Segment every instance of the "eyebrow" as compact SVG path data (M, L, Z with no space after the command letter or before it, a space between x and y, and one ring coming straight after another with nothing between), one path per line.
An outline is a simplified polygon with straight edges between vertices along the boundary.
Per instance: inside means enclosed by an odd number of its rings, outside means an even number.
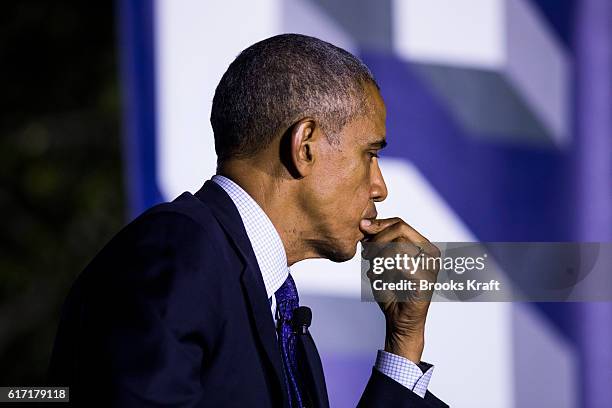
M387 145L387 143L385 139L381 139L370 143L369 144L370 147L375 148L384 149Z

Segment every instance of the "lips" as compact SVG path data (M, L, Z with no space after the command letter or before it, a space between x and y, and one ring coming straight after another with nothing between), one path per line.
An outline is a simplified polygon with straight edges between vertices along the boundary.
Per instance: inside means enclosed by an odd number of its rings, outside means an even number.
M369 210L363 217L363 219L367 219L372 220L376 219L377 215L378 215L376 209L371 209L373 210Z
M371 220L375 220L378 215L377 211L374 205L369 209L368 209L362 218L363 219ZM362 232L360 227L360 233L361 237L360 241L363 242L367 241L370 238Z

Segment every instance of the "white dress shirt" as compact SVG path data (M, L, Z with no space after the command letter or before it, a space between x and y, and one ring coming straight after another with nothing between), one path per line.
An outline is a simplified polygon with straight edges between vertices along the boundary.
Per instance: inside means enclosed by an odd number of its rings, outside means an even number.
M274 320L276 313L276 302L274 294L281 286L289 275L285 248L277 231L269 218L252 197L237 184L228 178L216 174L211 180L224 189L236 206L241 217L260 269L263 279L268 298L271 299L271 312ZM374 368L411 390L421 397L425 395L434 367L426 363L420 363L426 371L422 371L417 364L403 357L394 354L379 350Z

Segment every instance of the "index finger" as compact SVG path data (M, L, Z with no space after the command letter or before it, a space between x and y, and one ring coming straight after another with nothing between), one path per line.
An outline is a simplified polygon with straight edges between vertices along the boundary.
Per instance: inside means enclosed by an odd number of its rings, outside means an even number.
M377 234L387 228L402 221L399 217L393 217L395 218L381 219L363 219L360 223L360 227L363 232L368 235L373 235Z

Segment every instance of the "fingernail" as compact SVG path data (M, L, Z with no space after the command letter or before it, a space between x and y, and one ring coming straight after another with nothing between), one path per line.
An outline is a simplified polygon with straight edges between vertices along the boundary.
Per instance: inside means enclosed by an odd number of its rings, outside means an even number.
M362 221L362 225L366 227L371 225L372 223L372 221L368 219L363 219Z

